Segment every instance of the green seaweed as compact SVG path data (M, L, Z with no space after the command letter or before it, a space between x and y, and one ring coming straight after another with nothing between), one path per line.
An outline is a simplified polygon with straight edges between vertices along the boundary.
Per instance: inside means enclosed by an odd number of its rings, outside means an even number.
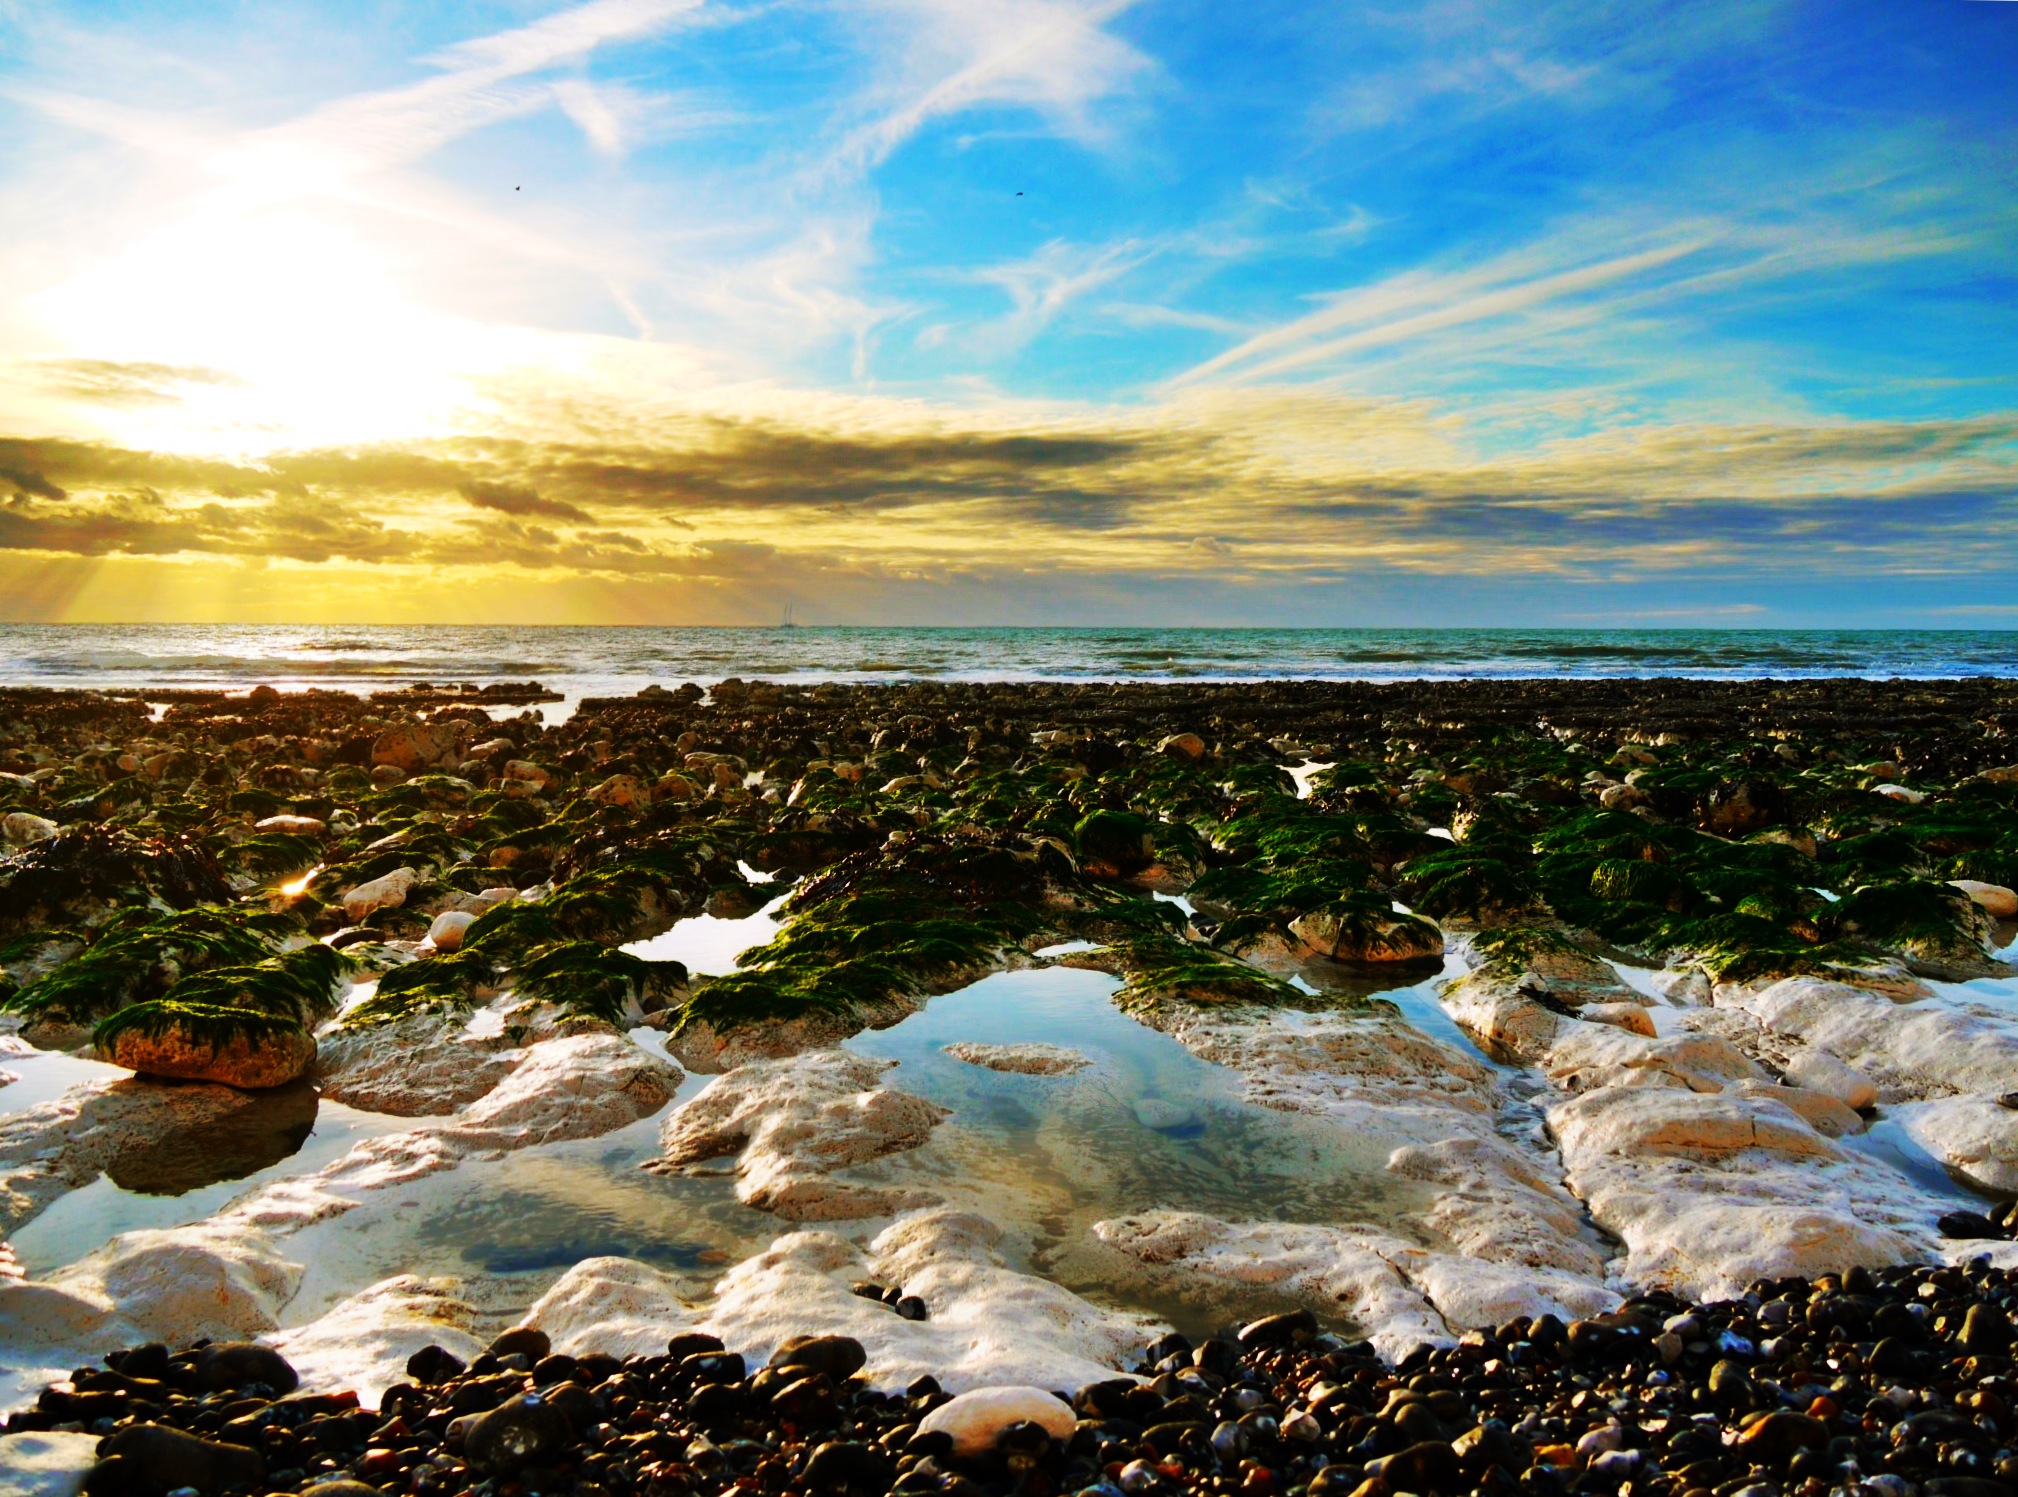
M253 1046L278 1038L302 1035L304 1024L292 1017L262 1010L162 999L128 1005L94 1026L92 1044L102 1053L110 1053L119 1037L131 1033L158 1040L173 1029L190 1042L208 1045L213 1056L240 1039Z

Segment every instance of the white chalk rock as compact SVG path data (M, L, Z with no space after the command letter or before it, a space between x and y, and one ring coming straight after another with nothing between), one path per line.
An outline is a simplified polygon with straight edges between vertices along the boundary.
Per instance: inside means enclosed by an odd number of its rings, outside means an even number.
M1953 1171L1987 1191L2006 1196L2018 1191L2018 1113L1990 1098L1966 1095L1888 1109L1916 1142Z
M327 823L321 819L303 815L279 814L259 820L253 825L256 832L304 835L317 835L327 830Z
M1007 1073L1046 1076L1062 1075L1082 1069L1092 1064L1090 1058L1077 1050L1040 1042L1016 1044L987 1044L975 1042L957 1042L943 1047L947 1053L968 1064Z
M987 1454L1010 1425L1023 1422L1037 1423L1059 1441L1070 1437L1077 1423L1073 1410L1051 1393L1033 1386L980 1387L958 1395L926 1416L918 1428L921 1434L942 1432L952 1437L955 1455L969 1459Z
M2008 920L2018 917L2018 892L2008 887L1969 879L1949 880L1951 886L1959 890L1994 918Z
M1804 1047L1782 1067L1785 1078L1796 1086L1831 1095L1851 1109L1861 1112L1875 1106L1878 1100L1878 1088L1870 1078L1826 1051Z
M876 1085L893 1062L833 1049L811 1051L794 1059L748 1063L720 1077L669 1116L662 1129L666 1171L733 1153L739 1154L738 1199L791 1221L831 1220L883 1215L933 1203L931 1197L916 1191L885 1189L833 1180L831 1171L922 1145L949 1112L925 1099Z
M1578 1017L1586 1021L1608 1025L1642 1037L1656 1038L1656 1029L1651 1015L1643 1005L1630 1002L1602 1002L1585 1005L1578 1012Z
M521 1324L546 1332L557 1352L573 1355L600 1352L621 1357L662 1355L671 1336L693 1328L693 1314L681 1299L681 1280L645 1263L619 1256L584 1259L565 1272L527 1312Z
M29 813L16 811L0 817L0 841L11 846L25 846L57 837L62 830L58 823Z
M1926 797L1924 793L1896 783L1887 783L1872 787L1872 793L1907 804L1919 804L1925 801Z
M1864 1132L1864 1122L1855 1110L1831 1093L1795 1085L1777 1085L1755 1080L1742 1080L1727 1088L1730 1095L1753 1097L1780 1103L1790 1108L1820 1134L1827 1138L1838 1138Z
M1566 1152L1600 1152L1625 1159L1660 1154L1707 1161L1721 1159L1740 1151L1766 1151L1792 1158L1832 1158L1837 1150L1781 1102L1744 1099L1730 1093L1713 1095L1665 1087L1605 1086L1550 1108L1549 1123Z
M468 1147L508 1148L597 1136L655 1113L671 1099L683 1076L679 1068L646 1052L625 1037L607 1033L585 1033L544 1041L529 1047L512 1073L484 1096L464 1108L456 1122L441 1130L446 1138Z
M469 1035L461 1018L446 1020L424 1013L399 1022L352 1031L336 1030L318 1040L316 1080L324 1097L367 1111L410 1117L450 1114L485 1095L509 1075L524 1055L499 1037Z
M1952 1095L1958 1091L1996 1095L2018 1089L2018 1025L1940 1005L1901 1005L1855 986L1805 977L1785 979L1756 993L1718 992L1717 1006L1742 1009L1769 1030L1828 1052L1913 1097Z
M226 1221L216 1220L173 1229L144 1229L121 1234L86 1257L49 1277L54 1286L117 1306L119 1315L143 1328L150 1338L181 1346L198 1338L248 1339L277 1329L281 1309L298 1287L304 1267L284 1259L263 1233Z
M96 1463L100 1436L81 1433L51 1432L0 1435L0 1497L77 1497L86 1475Z
M478 916L465 910L445 910L434 918L426 937L440 952L453 952L460 948L465 932Z
M353 888L341 897L347 917L355 922L381 908L395 908L402 905L418 878L416 870L404 866Z
M427 1345L438 1344L467 1362L480 1354L489 1338L477 1334L477 1312L449 1292L443 1282L407 1275L384 1280L338 1302L317 1319L266 1338L295 1367L304 1387L355 1390L366 1407L376 1407L386 1387L405 1380L406 1359Z

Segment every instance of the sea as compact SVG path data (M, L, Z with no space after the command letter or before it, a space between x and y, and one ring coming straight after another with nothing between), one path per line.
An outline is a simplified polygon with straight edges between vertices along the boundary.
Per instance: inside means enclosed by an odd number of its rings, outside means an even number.
M632 694L648 685L711 684L728 677L789 683L945 680L1105 681L1319 679L1352 680L1667 676L1713 679L1853 677L1939 679L2018 676L2018 630L1983 631L873 627L579 627L172 625L0 625L0 684L96 688L138 693L164 688L243 690L261 682L283 690L326 688L364 693L407 686L538 681L570 705L586 697Z

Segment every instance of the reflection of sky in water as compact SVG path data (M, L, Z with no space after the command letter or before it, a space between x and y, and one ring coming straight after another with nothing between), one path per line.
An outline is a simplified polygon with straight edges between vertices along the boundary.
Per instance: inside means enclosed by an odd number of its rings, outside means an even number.
M1130 1018L1111 1004L1116 978L1092 971L1055 967L998 974L938 999L891 1029L864 1033L847 1043L852 1050L899 1061L885 1084L932 1099L954 1112L925 1146L844 1172L845 1179L924 1188L1011 1227L1017 1238L1004 1246L1017 1267L1031 1268L1095 1298L1200 1326L1257 1305L1254 1295L1201 1311L1207 1285L1184 1296L1091 1239L1093 1222L1152 1208L1198 1211L1228 1220L1392 1224L1399 1213L1428 1205L1428 1190L1385 1173L1390 1141L1354 1135L1323 1119L1258 1107L1243 1100L1239 1075L1195 1057L1175 1040ZM998 1072L956 1060L943 1047L958 1040L1005 1045L1038 1041L1079 1050L1095 1062L1088 1069L1052 1077Z
M363 1112L322 1099L302 1115L314 1119L304 1138L291 1117L277 1122L288 1143L299 1137L300 1143L283 1155L279 1137L263 1153L273 1163L174 1194L156 1193L159 1188L180 1185L183 1180L149 1182L147 1160L123 1160L112 1174L148 1189L124 1189L110 1174L61 1197L14 1234L11 1240L27 1272L39 1276L78 1259L122 1232L183 1226L205 1220L248 1191L271 1182L300 1177L335 1161L363 1139L411 1127L411 1121ZM218 1172L241 1168L262 1156L261 1139L242 1137L236 1140L216 1140L220 1156L211 1162ZM179 1142L202 1151L206 1134L216 1131L245 1135L257 1130L263 1122L256 1108L216 1130L198 1130L190 1140L162 1139L159 1146L186 1155ZM192 1161L182 1158L161 1162L182 1177ZM10 1088L0 1092L0 1102L9 1101Z
M736 957L745 950L771 941L781 926L775 914L790 892L774 899L746 918L724 919L704 914L684 918L659 936L626 945L621 949L648 960L680 960L693 975L722 975L736 970Z

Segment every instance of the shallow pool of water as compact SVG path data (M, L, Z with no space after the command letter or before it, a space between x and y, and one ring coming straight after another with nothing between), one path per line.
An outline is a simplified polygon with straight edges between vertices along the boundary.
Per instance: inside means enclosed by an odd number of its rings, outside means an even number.
M1428 1189L1385 1172L1389 1142L1352 1134L1323 1119L1262 1108L1243 1100L1240 1076L1196 1057L1175 1040L1132 1019L1111 1003L1118 981L1106 974L1069 967L999 973L939 998L893 1028L855 1036L846 1047L899 1062L884 1084L929 1098L953 1110L927 1145L842 1173L861 1182L923 1187L1012 1229L1005 1249L1014 1265L1043 1274L1098 1301L1147 1311L1193 1329L1208 1329L1275 1301L1196 1286L1179 1287L1099 1244L1090 1231L1095 1221L1150 1209L1200 1212L1228 1220L1393 1226L1400 1214L1428 1207ZM1094 1064L1060 1077L1005 1073L957 1060L944 1047L958 1041L1011 1045L1037 1040L1078 1050Z
M783 925L775 915L790 894L786 891L749 916L729 920L705 914L685 918L660 935L626 945L621 949L647 960L678 960L685 964L690 974L701 976L725 975L738 969L737 957L745 950L768 943Z
M147 1228L169 1228L201 1222L246 1192L268 1183L309 1174L336 1160L363 1139L413 1126L411 1120L363 1112L317 1097L312 1087L304 1082L252 1096L252 1105L211 1123L167 1133L150 1143L124 1152L100 1178L59 1198L14 1234L11 1240L25 1270L39 1276L81 1258L120 1233ZM0 1091L0 1102L6 1102L10 1088Z

